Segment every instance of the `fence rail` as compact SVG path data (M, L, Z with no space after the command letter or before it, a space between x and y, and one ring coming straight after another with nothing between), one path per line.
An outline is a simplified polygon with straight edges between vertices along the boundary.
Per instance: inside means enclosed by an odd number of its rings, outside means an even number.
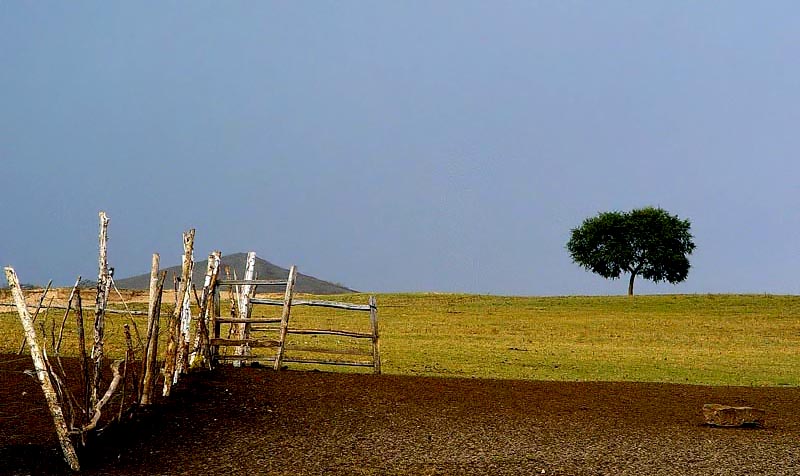
M301 306L324 307L357 311L370 311L371 309L370 304L357 304L333 301L319 300L292 300L292 306ZM258 298L254 298L249 301L254 304L275 305L283 305L283 301L278 299Z
M362 367L374 367L374 364L372 362L350 361L329 360L313 359L295 359L285 358L282 362L289 363L314 364L323 365L351 366Z
M287 284L287 280L268 280L250 279L252 280L244 279L221 279L217 281L217 285L251 285L256 286L267 285L284 286Z
M354 338L373 338L373 334L369 333L362 333L350 331L321 329L290 329L286 332L290 334L301 335L331 335Z

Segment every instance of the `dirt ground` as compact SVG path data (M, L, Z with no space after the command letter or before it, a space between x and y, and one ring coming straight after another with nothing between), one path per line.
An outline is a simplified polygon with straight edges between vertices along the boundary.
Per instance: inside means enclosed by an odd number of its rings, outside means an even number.
M99 436L81 455L85 475L215 474L338 475L432 475L436 474L513 475L547 474L554 475L800 475L800 388L709 387L639 383L580 383L455 379L297 371L274 372L260 368L224 369L185 378L170 398ZM68 474L57 445L51 421L35 379L21 372L33 367L29 359L0 354L0 475ZM754 406L766 410L766 426L756 429L722 429L703 426L701 412L704 403Z

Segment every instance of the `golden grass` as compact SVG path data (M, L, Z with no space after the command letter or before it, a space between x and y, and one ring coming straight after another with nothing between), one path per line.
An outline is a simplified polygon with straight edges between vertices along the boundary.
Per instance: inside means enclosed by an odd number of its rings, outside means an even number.
M489 378L556 380L647 381L723 385L800 385L800 297L760 295L686 295L619 297L509 297L448 294L380 294L378 298L383 369L384 373ZM334 328L368 332L369 314L313 308L295 307L292 312L293 327ZM0 351L17 351L22 331L15 313L0 314ZM369 350L368 341L355 344L344 338L294 336L289 345L319 345ZM107 326L110 353L121 351L121 327L127 318L119 315L111 317ZM324 298L366 304L367 295L345 295ZM259 306L254 315L278 316L281 308ZM74 330L70 331L64 349L74 349ZM50 311L49 318L56 316L59 322L63 311ZM90 328L92 313L87 313L87 332ZM138 318L139 328L144 332L144 321ZM140 303L132 306L141 310L147 305Z

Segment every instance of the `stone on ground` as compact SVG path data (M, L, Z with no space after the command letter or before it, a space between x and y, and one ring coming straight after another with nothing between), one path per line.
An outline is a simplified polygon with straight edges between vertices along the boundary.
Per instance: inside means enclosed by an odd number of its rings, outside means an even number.
M718 404L705 404L703 407L703 413L706 423L711 426L730 427L755 426L759 427L763 426L765 411L763 410L750 407L735 407Z

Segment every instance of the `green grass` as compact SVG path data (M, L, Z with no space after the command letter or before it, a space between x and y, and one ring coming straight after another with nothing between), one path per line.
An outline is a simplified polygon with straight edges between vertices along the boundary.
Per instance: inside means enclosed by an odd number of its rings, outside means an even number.
M384 373L485 378L553 380L644 381L719 385L800 386L800 297L760 295L684 295L620 297L507 297L449 294L378 294L382 361ZM299 327L336 328L369 331L368 315L315 308L294 307L292 324ZM15 314L0 314L0 347L4 352L17 351L22 329ZM315 342L342 347L351 347L348 339L298 336L289 344L304 345ZM109 326L109 349L119 352L120 327L126 318L115 316ZM327 298L365 303L367 295L344 295ZM259 307L255 315L278 315L279 308Z

